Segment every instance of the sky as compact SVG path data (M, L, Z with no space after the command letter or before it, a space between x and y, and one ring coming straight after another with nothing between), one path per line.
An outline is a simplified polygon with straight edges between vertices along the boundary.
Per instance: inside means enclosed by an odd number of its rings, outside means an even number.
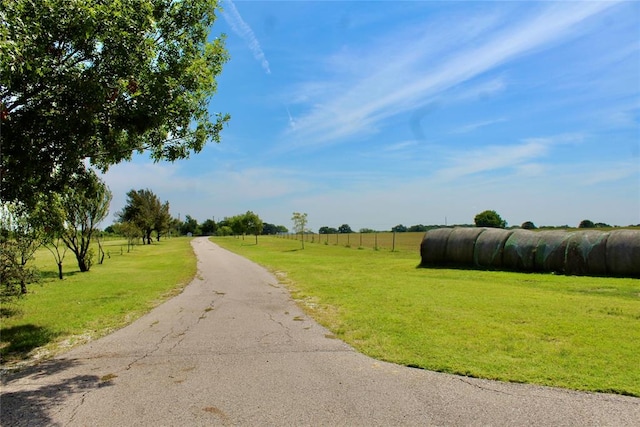
M537 225L577 225L584 219L615 225L640 224L640 2L400 1L224 1L209 37L225 34L230 58L218 80L218 89L210 104L210 111L230 113L232 119L222 132L222 143L211 143L185 161L153 163L145 154L111 168L103 177L114 194L108 224L125 204L128 190L149 188L163 201L169 201L172 215L183 220L187 214L201 222L253 211L264 221L292 229L292 212L308 213L308 227L315 232L322 226L387 230L396 225L472 224L476 213L494 209L510 226L530 221Z

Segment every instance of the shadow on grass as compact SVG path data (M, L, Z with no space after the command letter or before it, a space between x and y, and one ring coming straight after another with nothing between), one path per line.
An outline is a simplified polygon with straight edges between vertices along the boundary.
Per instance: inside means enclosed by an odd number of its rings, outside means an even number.
M40 271L39 274L41 281L47 282L56 280L60 280L58 271L50 270ZM68 278L80 273L79 269L74 271L63 271L63 278ZM44 284L46 283L41 283Z
M0 338L0 357L3 363L8 359L17 360L26 359L30 351L38 347L44 346L55 339L60 334L47 328L30 324L25 325L21 325L8 328L2 330L2 334Z
M0 405L0 419L2 419L2 425L13 426L40 425L53 425L54 421L51 415L57 406L64 404L71 395L77 393L83 393L89 390L111 385L111 381L104 381L96 375L73 375L68 377L60 376L63 372L79 364L76 360L51 360L20 371L3 374L2 381L2 405ZM14 383L23 379L29 384L23 387ZM42 384L34 388L34 384Z
M22 313L22 310L16 307L0 306L0 317L8 318L11 317L18 315Z

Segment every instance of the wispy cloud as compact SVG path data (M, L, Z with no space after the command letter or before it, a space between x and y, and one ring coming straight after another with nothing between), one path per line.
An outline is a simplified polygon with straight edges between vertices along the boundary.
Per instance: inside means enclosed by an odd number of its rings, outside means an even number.
M469 133L474 131L480 128L492 125L498 123L504 122L507 120L504 118L497 118L499 119L488 120L471 123L460 127L452 131L451 133L458 134L465 133Z
M584 139L584 135L578 134L564 134L550 137L529 138L525 139L518 144L502 145L491 145L475 150L469 150L451 153L448 157L449 165L441 169L435 174L436 178L446 181L456 180L470 175L510 170L515 174L532 176L544 172L544 166L539 164L539 160L547 156L554 146L579 143Z
M547 144L536 140L530 140L518 145L495 145L482 148L482 149L458 153L450 158L451 165L440 170L435 176L444 180L452 180L479 173L495 171L503 169L509 169L525 165L529 162L544 156L548 153L549 149Z
M403 141L394 143L383 148L383 151L388 153L389 152L395 152L407 149L413 147L417 146L417 142L414 140L409 140L407 141Z
M614 4L613 2L576 3L543 5L531 15L515 21L496 31L495 15L486 16L487 24L483 25L478 17L476 27L478 35L474 41L456 39L454 28L445 29L435 37L432 32L410 39L400 39L394 34L387 35L395 41L383 46L376 46L375 52L360 56L362 74L354 76L349 74L342 91L329 93L319 99L311 100L312 108L307 114L297 117L296 128L288 131L288 147L306 146L310 147L336 143L348 138L375 132L381 127L386 119L422 106L450 90L516 58L561 40L584 21ZM449 53L436 48L441 43L452 43L450 39L458 40Z
M271 74L270 66L262 49L259 42L252 29L242 18L235 5L231 0L225 0L224 2L225 6L222 12L223 16L234 32L246 42L254 57L260 64L267 74Z

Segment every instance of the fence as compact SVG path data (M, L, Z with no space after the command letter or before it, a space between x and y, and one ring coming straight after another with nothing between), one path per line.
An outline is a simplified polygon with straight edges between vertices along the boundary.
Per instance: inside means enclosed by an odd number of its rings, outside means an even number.
M305 243L332 245L348 247L356 249L367 249L397 251L409 251L419 253L422 240L425 234L424 232L382 232L378 233L347 233L329 234L307 233L303 235ZM301 234L285 234L280 236L286 239L301 240Z

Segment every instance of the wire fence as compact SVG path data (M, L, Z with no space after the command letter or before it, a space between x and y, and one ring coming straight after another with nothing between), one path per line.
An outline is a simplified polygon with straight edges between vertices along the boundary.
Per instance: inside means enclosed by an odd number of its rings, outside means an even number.
M420 245L425 234L424 232L380 232L378 233L345 233L329 234L307 233L303 235L299 234L283 234L279 236L286 239L299 240L304 238L304 243L331 245L348 247L358 249L366 249L396 251L410 251L419 253L420 249Z

